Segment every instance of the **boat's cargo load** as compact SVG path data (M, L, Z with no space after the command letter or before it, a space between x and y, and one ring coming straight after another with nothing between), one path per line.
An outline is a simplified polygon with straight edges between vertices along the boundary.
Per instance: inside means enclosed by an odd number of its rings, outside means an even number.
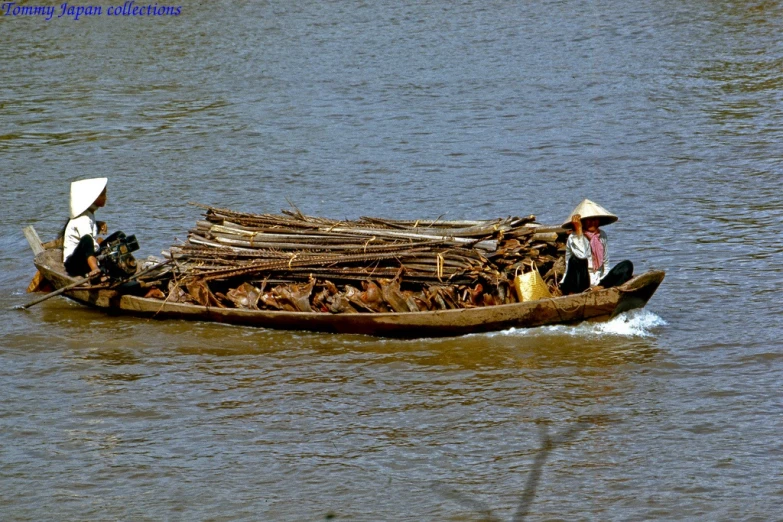
M190 232L187 242L172 247L170 253L175 265L165 299L175 302L193 302L207 306L267 310L336 313L412 312L476 307L514 303L522 300L514 284L515 276L538 275L538 293L525 296L527 300L558 295L557 280L562 273L565 230L559 227L543 227L535 222L535 216L476 221L394 220L369 217L340 221L305 215L298 211L259 215L205 206L204 218Z

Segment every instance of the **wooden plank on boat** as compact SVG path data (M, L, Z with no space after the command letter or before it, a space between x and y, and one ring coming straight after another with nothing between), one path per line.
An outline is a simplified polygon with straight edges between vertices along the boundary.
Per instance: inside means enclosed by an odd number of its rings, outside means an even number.
M54 289L49 282L38 269L35 274L27 288L26 293L43 292L50 292L54 290Z
M29 224L29 226L23 228L23 232L31 249L32 249L34 256L36 256L43 252L45 249L41 241L39 236L33 226Z
M63 248L64 243L64 239L62 236L42 244L44 245L43 246L46 250L54 248Z

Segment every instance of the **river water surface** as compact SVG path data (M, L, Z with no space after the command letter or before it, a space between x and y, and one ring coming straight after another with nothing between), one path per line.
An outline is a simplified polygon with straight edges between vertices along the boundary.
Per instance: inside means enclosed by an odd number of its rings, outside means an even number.
M0 105L0 433L0 520L780 520L783 512L782 278L783 8L778 1L458 1L233 2L189 1L179 16L54 18L1 15ZM23 292L35 270L20 228L32 223L45 240L54 237L67 217L68 184L77 178L109 176L109 204L98 217L139 238L145 258L184 238L201 214L189 201L255 212L276 212L292 203L307 213L331 217L478 218L534 214L544 223L561 223L580 200L589 196L622 218L608 228L614 262L628 257L640 271L663 268L668 276L646 308L606 324L527 329L436 340L401 341L107 316L57 297L25 312L9 309L32 298Z

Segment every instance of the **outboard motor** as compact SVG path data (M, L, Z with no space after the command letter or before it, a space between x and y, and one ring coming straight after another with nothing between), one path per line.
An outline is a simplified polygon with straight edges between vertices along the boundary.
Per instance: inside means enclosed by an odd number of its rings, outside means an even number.
M118 231L106 238L103 242L97 257L100 263L101 268L111 279L124 279L134 275L137 270L137 262L131 253L139 249L139 245L135 235L126 236L123 232Z

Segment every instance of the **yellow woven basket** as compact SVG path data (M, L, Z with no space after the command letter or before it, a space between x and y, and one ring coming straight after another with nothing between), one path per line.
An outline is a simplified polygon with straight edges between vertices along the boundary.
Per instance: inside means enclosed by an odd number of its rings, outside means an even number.
M524 302L547 298L551 298L552 296L547 285L541 276L535 264L530 272L517 275L514 280L514 285L520 302Z

